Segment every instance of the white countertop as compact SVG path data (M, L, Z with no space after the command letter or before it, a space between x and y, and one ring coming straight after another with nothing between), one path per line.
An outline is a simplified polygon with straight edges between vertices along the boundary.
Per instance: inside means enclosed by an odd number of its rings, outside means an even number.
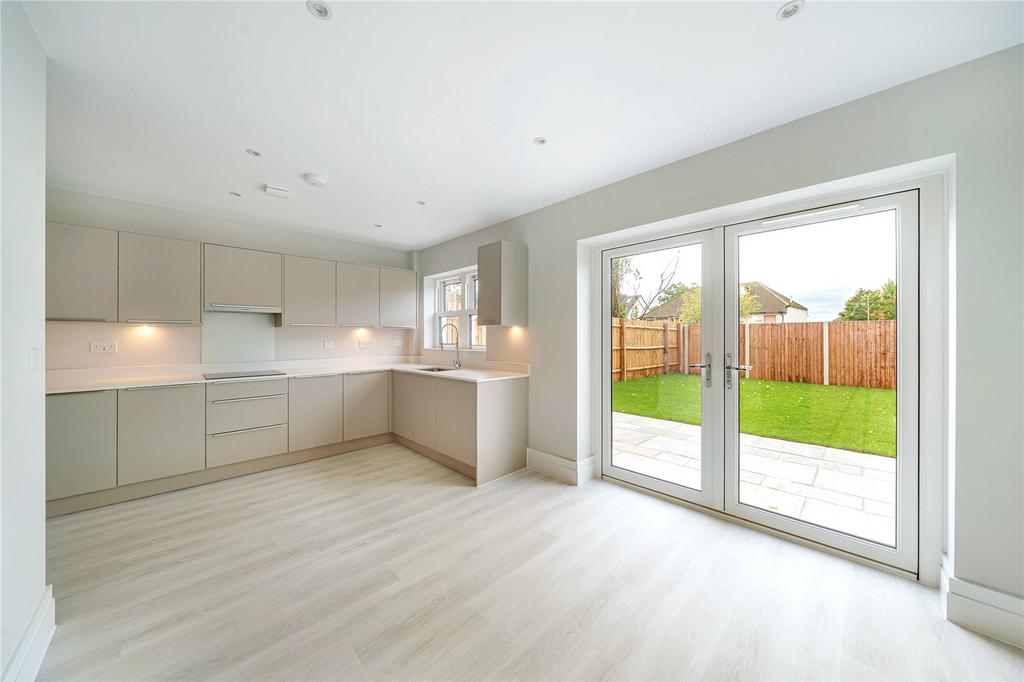
M206 367L198 365L155 367L133 367L75 370L51 370L47 372L46 394L68 393L150 386L164 386L206 383L203 373L259 369L275 370L285 372L280 378L330 374L350 374L386 370L397 371L475 383L528 378L528 373L509 371L473 368L435 372L423 371L433 365L399 361L369 362L365 360L325 360L321 361L270 361L263 363L246 363L245 367L219 365Z

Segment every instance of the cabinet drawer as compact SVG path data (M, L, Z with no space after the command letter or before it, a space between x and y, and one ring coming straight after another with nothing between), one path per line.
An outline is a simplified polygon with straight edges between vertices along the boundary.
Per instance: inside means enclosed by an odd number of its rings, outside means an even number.
M284 395L229 399L221 401L208 402L206 408L207 434L213 434L288 423L288 397Z
M208 401L261 396L288 394L288 383L287 378L283 378L248 380L241 381L235 380L215 381L207 383L206 389L206 396Z
M273 426L206 436L206 467L210 468L285 453L288 449L288 426L283 424Z

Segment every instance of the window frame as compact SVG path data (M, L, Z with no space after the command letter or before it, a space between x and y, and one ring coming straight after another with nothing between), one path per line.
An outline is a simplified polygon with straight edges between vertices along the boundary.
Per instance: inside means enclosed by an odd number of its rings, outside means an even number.
M482 345L474 345L472 335L472 319L478 315L477 306L477 299L479 279L476 268L446 277L438 277L434 282L434 310L430 322L434 337L432 348L438 350L449 350L455 347L451 344L442 342L441 321L445 318L455 317L458 331L458 349L463 350L486 350L486 335ZM457 282L462 284L462 308L457 310L448 310L446 306L445 287Z

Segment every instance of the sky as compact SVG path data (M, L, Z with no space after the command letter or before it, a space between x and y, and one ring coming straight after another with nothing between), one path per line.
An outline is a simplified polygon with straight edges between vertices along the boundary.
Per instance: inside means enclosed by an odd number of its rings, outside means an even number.
M758 281L806 306L809 321L828 321L836 318L848 298L860 288L878 289L888 279L896 280L896 227L894 210L874 213L748 235L739 238L740 282ZM673 280L688 283L701 282L701 248L699 244L630 257L632 263L642 274L638 290L641 295L649 296L656 290L661 273L678 259Z

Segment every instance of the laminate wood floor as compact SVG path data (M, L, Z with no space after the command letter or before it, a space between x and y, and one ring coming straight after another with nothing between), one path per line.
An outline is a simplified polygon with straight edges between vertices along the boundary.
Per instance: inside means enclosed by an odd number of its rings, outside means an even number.
M49 581L55 586L58 626L39 679L163 680L504 679L1018 679L1024 675L1022 652L945 622L933 589L599 480L578 489L526 471L477 489L459 475L394 443L319 461L52 519L48 526Z

